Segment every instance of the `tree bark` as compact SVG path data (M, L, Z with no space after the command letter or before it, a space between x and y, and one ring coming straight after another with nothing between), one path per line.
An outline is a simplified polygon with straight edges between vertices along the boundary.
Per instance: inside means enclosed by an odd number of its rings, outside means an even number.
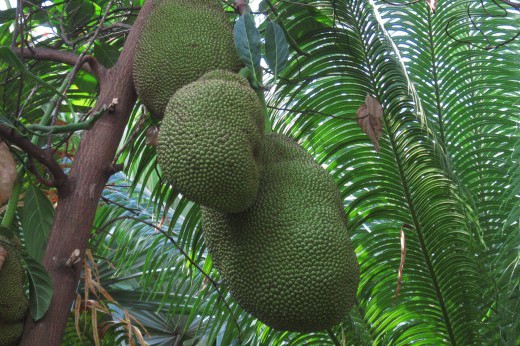
M148 0L143 7L127 39L122 53L116 65L104 73L99 97L94 110L99 110L116 102L115 107L102 116L95 124L91 130L85 132L81 142L66 184L59 192L59 200L54 221L43 260L43 264L52 278L53 296L49 310L41 320L34 322L28 314L20 345L32 346L37 345L51 346L60 344L80 277L82 261L71 266L66 264L67 260L77 248L80 252L82 258L86 250L97 205L105 185L112 172L111 164L136 100L136 96L132 79L132 67L135 44L144 20L149 13L154 1Z

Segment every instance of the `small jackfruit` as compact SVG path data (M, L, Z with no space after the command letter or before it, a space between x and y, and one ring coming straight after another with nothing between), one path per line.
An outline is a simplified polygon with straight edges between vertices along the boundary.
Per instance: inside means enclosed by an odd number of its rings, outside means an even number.
M175 189L194 202L225 212L239 212L249 207L256 196L260 177L258 154L260 140L263 129L263 111L255 92L245 83L239 82L242 77L226 71L218 71L223 78L217 79L214 72L182 88L175 93L168 104L159 134L157 150L158 162L165 176Z
M209 208L202 208L202 222L204 236L215 264L235 300L247 311L264 323L276 329L303 332L324 330L340 322L355 303L359 277L359 267L347 230L343 207L336 184L324 169L315 162L310 155L287 137L272 133L262 138L261 153L264 170L257 198L252 207L241 213L231 214L220 213Z
M24 292L23 282L24 278L24 271L18 252L5 237L1 236L0 239L0 245L8 252L0 271L0 322L16 322L23 319L28 309L28 300Z
M144 26L137 43L135 51L133 74L137 94L143 103L148 107L152 114L160 118L163 114L167 103L173 93L183 86L196 80L206 72L215 69L223 69L237 72L240 68L241 64L234 46L233 37L229 21L218 0L162 0L157 2Z
M0 346L13 346L17 345L17 342L22 335L23 331L23 322L5 323L0 321Z

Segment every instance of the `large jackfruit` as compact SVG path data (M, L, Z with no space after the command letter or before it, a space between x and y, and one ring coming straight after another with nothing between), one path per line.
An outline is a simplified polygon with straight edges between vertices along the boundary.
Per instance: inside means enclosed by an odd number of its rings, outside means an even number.
M24 270L17 250L6 237L0 236L0 246L8 252L0 272L0 322L14 322L21 321L24 317L28 308L28 300L24 292L23 282L24 278Z
M313 161L312 157L291 140L281 135L273 134L263 137L261 152L265 166L257 198L252 207L242 213L226 214L202 207L202 220L204 235L215 264L236 301L247 311L266 324L276 329L304 332L318 331L329 328L340 322L355 303L356 293L359 281L359 266L346 227L346 222L338 190L333 180L323 168Z
M134 60L133 77L138 96L154 115L161 119L168 101L175 91L183 86L196 80L206 72L215 69L238 71L241 65L233 43L233 37L229 21L219 2L215 0L160 0L156 4L144 26L137 43Z
M263 111L257 96L244 78L227 71L210 72L197 81L182 88L173 96L168 104L159 134L157 151L158 161L166 177L173 187L194 202L225 212L239 212L251 206L257 193L260 175L258 156L260 140L263 129ZM220 73L221 79L216 78L216 73Z
M23 322L5 323L0 321L0 346L13 346L17 345L17 342L21 336L23 332Z

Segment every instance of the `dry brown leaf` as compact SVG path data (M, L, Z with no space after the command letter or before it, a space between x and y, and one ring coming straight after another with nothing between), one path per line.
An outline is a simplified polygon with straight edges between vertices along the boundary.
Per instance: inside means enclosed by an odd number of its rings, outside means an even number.
M426 2L433 14L434 12L435 14L437 3L439 1L435 0L426 0Z
M406 240L404 230L407 225L403 225L403 228L401 228L400 235L401 253L401 257L398 274L398 279L396 291L394 297L394 304L397 299L398 296L401 289L403 273L404 265L406 254Z
M157 146L158 142L158 137L159 131L157 127L158 126L152 126L148 128L145 133L146 137L146 145Z
M76 297L74 305L74 314L75 326L76 332L78 337L81 338L80 325L79 326L80 321L80 317L82 304L82 300L81 296L77 293L76 292Z
M380 150L379 140L382 134L382 125L381 121L383 116L383 110L381 105L377 99L368 94L367 95L365 101L358 109L356 113L357 119L357 123L361 128L370 138L373 144L376 151L379 152Z
M16 164L6 144L0 141L0 204L2 204L9 199L16 179Z

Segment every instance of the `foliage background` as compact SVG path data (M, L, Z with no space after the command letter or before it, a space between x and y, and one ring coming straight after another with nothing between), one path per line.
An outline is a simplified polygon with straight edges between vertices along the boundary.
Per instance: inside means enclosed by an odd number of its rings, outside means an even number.
M297 334L270 330L240 309L222 284L204 245L197 206L181 197L164 182L155 161L155 147L146 144L146 129L155 125L137 104L116 161L125 165L125 171L111 178L97 211L90 246L92 256L85 260L85 276L62 344L116 344L141 342L140 332L150 345L235 344L270 345L339 344L358 345L450 344L455 345L516 345L520 343L520 276L518 267L520 242L520 163L519 111L520 93L519 44L520 18L518 10L499 1L439 0L434 14L423 0L418 2L361 0L271 1L293 40L308 56L293 52L288 65L275 82L269 70L265 72L272 129L295 138L332 174L341 191L361 271L358 303L341 324L328 333ZM115 63L141 3L129 1L88 1L42 2L24 1L23 26L14 25L16 8L0 12L0 46L20 45L12 30L16 27L25 45L52 48L80 53L85 50L108 68ZM55 124L76 123L87 116L98 94L95 78L80 71L66 92L68 100L59 100L50 88L42 87L3 59L0 74L0 120L24 126L37 123L48 113ZM380 153L356 124L356 111L368 93L376 97L385 109ZM55 62L26 60L25 68L57 89L69 82L70 67ZM39 144L53 148L65 168L73 158L81 133L72 136L50 135L40 137ZM257 18L261 32L267 21L277 19L267 2L261 1ZM406 254L399 295L395 298L402 252L400 234L406 238ZM106 8L109 14L102 30L95 35L97 25ZM21 208L16 222L21 232L24 216ZM40 186L52 200L54 191ZM38 182L26 174L24 192L29 181ZM12 148L21 159L25 154Z

